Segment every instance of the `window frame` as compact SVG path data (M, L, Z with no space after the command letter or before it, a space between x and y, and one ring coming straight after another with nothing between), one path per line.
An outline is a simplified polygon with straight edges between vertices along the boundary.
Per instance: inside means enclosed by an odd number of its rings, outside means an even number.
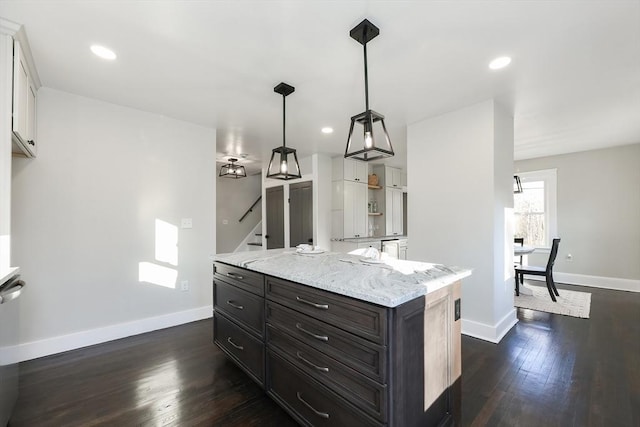
M520 178L523 186L523 191L526 191L525 186L525 182L544 181L544 221L547 226L545 232L545 246L534 246L537 252L547 253L551 250L552 239L558 235L557 218L557 169L551 169L537 170L525 172L516 172Z

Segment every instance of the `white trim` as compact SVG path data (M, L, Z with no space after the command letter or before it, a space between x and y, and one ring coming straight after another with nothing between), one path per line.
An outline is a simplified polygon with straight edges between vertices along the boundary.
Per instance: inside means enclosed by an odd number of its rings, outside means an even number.
M518 321L515 308L512 308L499 322L493 326L478 322L462 318L462 329L461 333L465 335L491 342L496 344L500 342L501 340Z
M183 324L212 317L213 306L209 305L197 308L138 320L74 333L21 344L6 349L10 359L16 362L20 362L59 353L127 337Z
M634 279L613 278L609 277L586 275L570 273L554 272L553 274L555 282L564 284L577 285L607 289L634 292L640 292L640 280ZM540 276L527 276L525 273L525 278L528 280L545 281L544 277Z
M21 24L0 17L0 33L8 35L14 37L21 27Z

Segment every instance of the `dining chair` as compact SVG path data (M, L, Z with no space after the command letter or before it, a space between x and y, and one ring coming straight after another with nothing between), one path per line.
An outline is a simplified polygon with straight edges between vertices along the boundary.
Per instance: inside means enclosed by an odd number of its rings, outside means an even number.
M559 244L562 239L554 237L551 250L546 267L530 266L520 266L515 267L515 273L516 295L519 295L519 285L523 283L525 273L526 275L545 276L547 288L551 297L552 301L557 302L556 298L559 294L553 279L553 268L557 255Z
M522 237L514 237L514 244L519 244L520 246L524 246L524 238ZM521 254L519 257L519 261L518 265L522 266L523 262L523 257Z

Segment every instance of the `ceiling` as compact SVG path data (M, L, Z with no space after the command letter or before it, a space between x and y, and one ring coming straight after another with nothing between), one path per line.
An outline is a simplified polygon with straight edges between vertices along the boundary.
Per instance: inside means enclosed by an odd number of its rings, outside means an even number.
M269 160L270 150L282 143L282 99L272 88L282 80L297 89L287 100L287 144L297 149L300 158L314 153L343 154L351 116L364 111L363 47L349 37L349 30L366 17L380 28L380 36L368 44L370 108L384 114L397 155L387 162L400 167L406 164L406 125L494 97L514 114L516 160L640 142L640 1L312 1L116 1L0 0L0 16L24 25L43 86L159 114L217 129L217 157L245 154L244 164L254 169ZM115 50L119 58L111 63L93 56L88 47L96 42ZM487 69L490 60L503 54L514 58L510 66L497 72ZM319 131L325 125L336 130L328 136Z

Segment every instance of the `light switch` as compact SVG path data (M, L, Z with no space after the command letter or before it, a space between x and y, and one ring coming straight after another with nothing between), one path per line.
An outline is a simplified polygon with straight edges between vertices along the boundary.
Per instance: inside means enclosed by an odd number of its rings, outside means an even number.
M191 229L192 227L192 218L182 218L181 221L181 228L184 229Z
M224 224L222 225L228 225L228 219L223 219L222 223Z

